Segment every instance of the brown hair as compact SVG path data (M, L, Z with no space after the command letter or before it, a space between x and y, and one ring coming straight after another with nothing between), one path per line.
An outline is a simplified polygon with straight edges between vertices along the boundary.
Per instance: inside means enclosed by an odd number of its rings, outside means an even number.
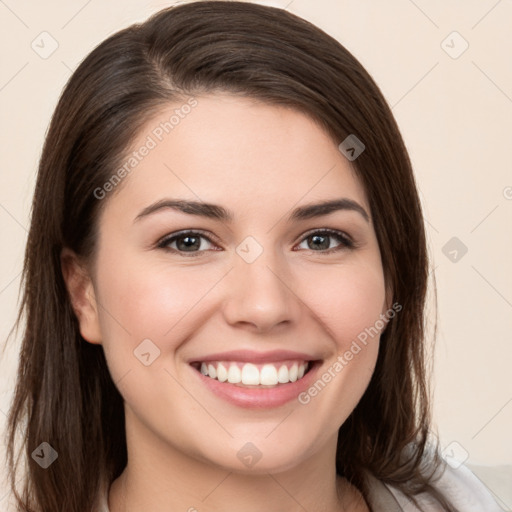
M20 510L42 512L92 512L103 486L119 476L127 462L123 400L110 376L102 348L83 341L62 277L60 255L65 246L84 258L93 260L98 219L103 202L93 192L111 177L145 122L169 102L215 91L229 92L297 109L319 122L337 145L352 133L365 144L366 149L352 164L365 188L380 248L386 280L402 308L383 333L376 368L364 396L339 431L336 470L366 494L365 471L413 496L428 490L447 510L453 510L433 486L433 470L441 464L436 446L426 471L424 466L429 438L430 415L423 319L428 272L424 225L410 160L392 113L376 84L359 62L338 42L313 25L283 10L244 2L212 1L190 3L165 9L144 22L119 31L100 44L79 66L66 85L53 116L41 156L24 264L22 302L16 325L26 319L16 390L9 417L8 450L11 484ZM45 440L59 453L58 462L44 470L31 459L31 452ZM21 494L15 487L20 455L24 453L28 467ZM21 446L18 458L15 446L19 434Z

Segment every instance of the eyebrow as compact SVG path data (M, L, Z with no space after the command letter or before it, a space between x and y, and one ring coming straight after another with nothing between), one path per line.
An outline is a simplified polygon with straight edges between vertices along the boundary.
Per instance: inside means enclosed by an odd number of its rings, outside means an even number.
M227 222L232 222L234 218L234 213L219 205L196 201L186 200L162 199L150 205L142 210L135 219L137 221L156 212L167 209L171 209L179 211L183 213L190 214ZM370 220L369 214L360 204L353 200L346 198L341 198L302 206L294 209L287 220L302 220L309 219L325 215L340 210L354 211L358 213L369 223Z

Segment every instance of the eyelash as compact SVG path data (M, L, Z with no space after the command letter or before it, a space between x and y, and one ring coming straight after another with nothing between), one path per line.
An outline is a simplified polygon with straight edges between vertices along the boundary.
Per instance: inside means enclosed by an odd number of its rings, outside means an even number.
M311 252L316 252L324 254L330 254L345 249L354 249L357 247L355 242L347 235L343 232L327 228L322 229L318 229L305 233L298 243L300 244L312 236L317 235L327 235L336 239L340 244L328 249L316 251L311 249L305 249ZM168 246L180 238L188 235L199 237L205 239L212 244L216 243L208 236L200 231L188 230L184 230L165 237L157 243L157 248L182 255L186 257L198 257L208 250L186 251L181 251Z

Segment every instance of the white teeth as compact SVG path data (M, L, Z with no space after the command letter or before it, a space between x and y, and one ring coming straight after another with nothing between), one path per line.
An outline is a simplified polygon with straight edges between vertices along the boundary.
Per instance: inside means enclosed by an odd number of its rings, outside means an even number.
M275 366L269 364L265 364L260 373L260 384L265 385L276 385L278 382L278 375Z
M260 380L258 368L254 364L248 363L243 366L242 371L242 383L246 385L260 385Z
M286 365L282 365L279 369L278 374L278 382L281 383L287 383L290 381L289 378L289 373L288 369Z
M228 382L233 384L240 383L241 381L241 371L238 367L237 365L230 365L228 372Z
M217 367L217 379L221 382L225 382L228 378L228 372L224 365L222 363L218 363L220 364Z
M209 364L208 367L208 375L212 378L216 378L216 376L217 376L215 367L211 364Z
M290 369L289 372L289 378L291 382L295 382L297 380L298 374L298 366L295 362Z
M204 375L222 382L252 386L262 385L267 386L272 386L294 382L303 377L309 367L309 363L305 362L293 362L290 367L285 364L276 365L269 363L258 366L251 363L236 363L238 362L228 363L214 362L206 363L202 362L200 366L200 372Z

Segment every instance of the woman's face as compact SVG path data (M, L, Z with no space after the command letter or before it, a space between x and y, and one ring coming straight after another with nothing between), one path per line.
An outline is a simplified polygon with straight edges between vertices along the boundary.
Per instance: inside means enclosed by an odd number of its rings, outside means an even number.
M338 430L361 398L370 380L377 357L382 315L387 309L383 269L365 191L338 147L310 118L296 111L225 94L199 97L190 109L173 104L145 126L132 148L138 155L118 188L103 199L107 203L100 219L98 247L90 293L94 298L93 313L80 315L81 331L86 339L103 345L111 375L125 401L128 438L159 455L176 454L237 471L284 471L322 453L331 458ZM331 208L312 207L330 201L340 202Z

